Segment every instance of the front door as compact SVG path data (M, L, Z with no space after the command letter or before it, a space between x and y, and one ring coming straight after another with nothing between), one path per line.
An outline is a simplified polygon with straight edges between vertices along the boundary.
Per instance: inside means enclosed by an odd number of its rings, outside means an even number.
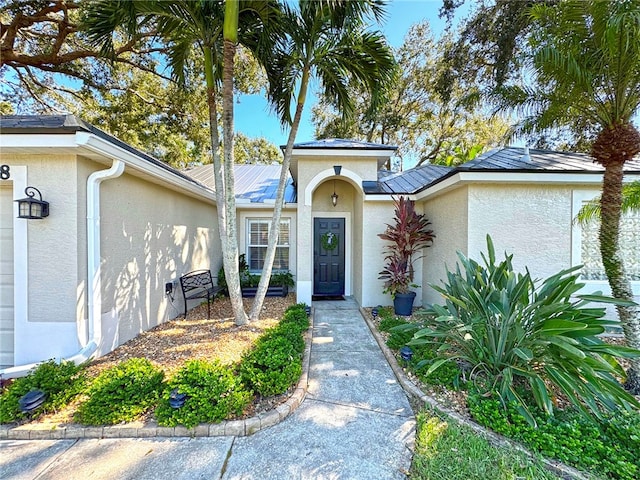
M345 294L345 218L314 218L314 295L323 296L340 296Z

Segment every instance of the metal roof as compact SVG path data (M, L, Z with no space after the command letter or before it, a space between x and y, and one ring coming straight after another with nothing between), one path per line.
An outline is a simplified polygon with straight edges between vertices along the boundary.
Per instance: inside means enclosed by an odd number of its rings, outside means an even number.
M489 151L473 160L454 168L435 165L425 165L400 172L391 174L386 171L380 171L378 175L378 182L366 182L364 186L365 193L378 194L414 194L438 183L459 172L499 172L504 174L529 172L534 173L582 173L591 174L604 172L604 166L594 162L592 157L586 154L545 150L529 149L528 156L523 147L505 147ZM640 173L640 156L625 163L624 173Z
M249 200L252 203L269 203L275 201L282 165L253 165L239 164L234 167L236 198ZM210 164L192 168L184 171L185 174L193 178L197 181L215 190L213 171L213 166ZM285 203L296 203L296 193L291 176L289 174L285 191Z
M457 167L457 171L474 171L478 170L489 171L505 171L556 172L604 172L604 167L594 161L593 157L583 153L565 152L546 150L530 149L527 156L525 148L511 147L491 150L471 161ZM625 171L634 172L640 172L640 158L637 157L625 164Z
M342 149L365 150L386 150L395 151L398 147L390 145L358 141L351 140L330 138L295 144L293 149ZM282 146L280 147L283 149L286 147Z

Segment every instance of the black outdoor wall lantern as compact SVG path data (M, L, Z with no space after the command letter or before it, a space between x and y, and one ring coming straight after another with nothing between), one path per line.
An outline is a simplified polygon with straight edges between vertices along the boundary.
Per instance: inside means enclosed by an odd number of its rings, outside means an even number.
M29 186L25 188L26 198L15 200L18 204L18 218L31 219L40 219L49 216L49 203L42 200L42 194L37 188ZM34 198L37 192L39 199Z

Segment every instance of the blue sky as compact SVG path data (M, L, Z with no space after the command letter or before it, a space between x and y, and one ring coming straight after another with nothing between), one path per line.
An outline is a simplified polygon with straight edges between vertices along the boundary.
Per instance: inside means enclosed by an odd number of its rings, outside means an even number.
M445 29L445 22L438 18L438 12L442 4L442 0L392 0L387 8L388 14L386 21L381 27L389 42L394 47L399 47L402 43L405 35L411 25L427 18L435 35L439 35ZM235 129L251 137L264 137L278 146L286 144L288 132L281 129L277 118L269 113L264 97L257 95L243 95L238 98L239 102L235 106ZM315 102L314 98L309 98L306 104L301 125L296 139L297 143L313 140L313 126L311 122L311 108Z

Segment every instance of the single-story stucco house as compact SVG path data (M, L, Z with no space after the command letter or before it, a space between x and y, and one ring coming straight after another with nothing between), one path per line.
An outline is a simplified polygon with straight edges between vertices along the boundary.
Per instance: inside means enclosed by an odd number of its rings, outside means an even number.
M0 301L0 376L22 375L33 363L53 358L83 359L104 354L146 330L183 313L178 277L195 269L210 269L215 276L222 263L211 165L180 172L71 115L55 116L7 116L0 118ZM429 218L437 238L416 266L419 287L416 305L437 302L440 296L428 284L439 284L447 269L456 264L456 250L475 258L486 249L486 234L492 235L497 251L513 252L515 266L542 278L574 265L584 264L585 291L608 290L600 262L596 229L583 230L572 221L582 204L600 193L603 169L585 155L510 147L493 150L457 168L425 165L397 173L385 170L395 146L331 139L295 145L282 217L282 228L275 268L293 272L297 301L311 303L313 298L351 296L363 307L392 303L377 276L383 265L383 242L378 236L393 217L393 198L403 194L416 201L417 209ZM235 169L239 247L252 269L259 272L281 166L240 165ZM640 294L640 215L633 214L623 221L622 250L636 296ZM49 215L42 219L18 218L18 200L25 197L27 187L35 187L49 205ZM327 253L320 246L320 236L328 231L336 234L340 247ZM626 165L626 180L640 179L640 159ZM174 294L166 295L165 284L173 282Z

